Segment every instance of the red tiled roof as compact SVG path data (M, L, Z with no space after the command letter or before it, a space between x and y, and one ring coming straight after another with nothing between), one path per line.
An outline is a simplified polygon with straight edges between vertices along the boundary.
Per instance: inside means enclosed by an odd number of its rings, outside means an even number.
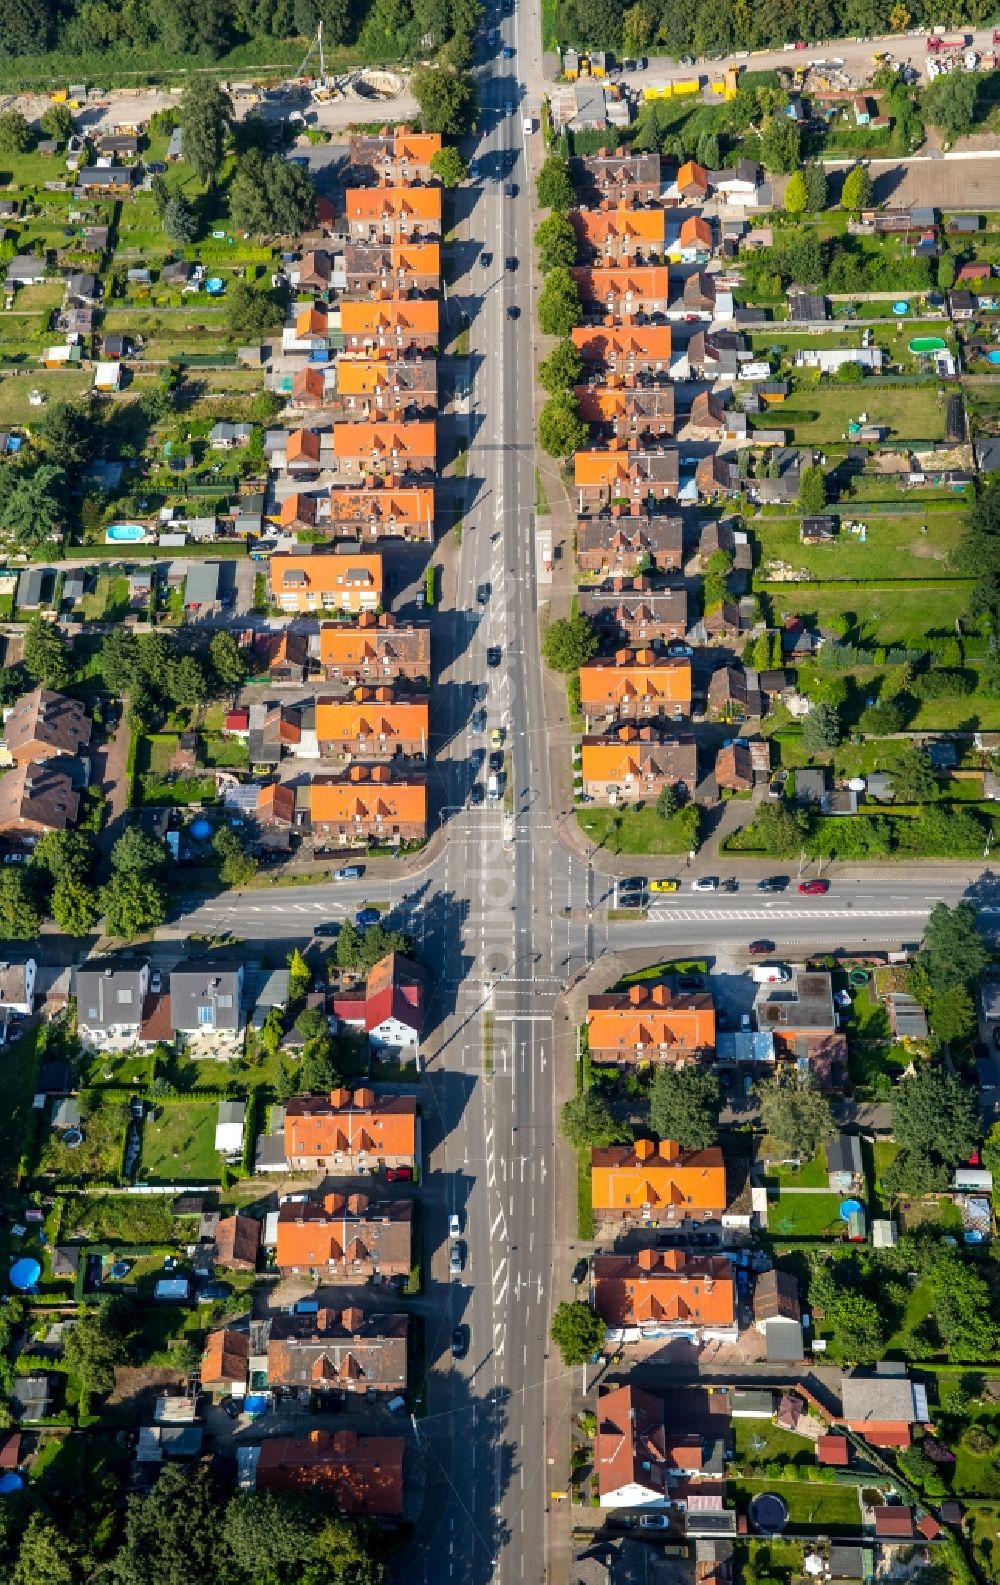
M817 1456L819 1463L827 1465L844 1466L849 1465L850 1450L847 1438L839 1434L831 1433L820 1436L817 1441Z

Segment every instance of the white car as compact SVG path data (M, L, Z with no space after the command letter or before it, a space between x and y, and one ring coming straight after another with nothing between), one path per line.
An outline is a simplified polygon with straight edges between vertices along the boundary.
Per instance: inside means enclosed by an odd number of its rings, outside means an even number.
M461 1221L460 1217L457 1213L453 1213L449 1216L448 1227L448 1235L450 1239L458 1239L461 1235Z
M719 883L717 877L699 877L692 880L690 889L694 892L714 892L718 890Z
M640 1529L653 1529L660 1530L669 1528L669 1520L667 1516L659 1513L641 1514L639 1521L639 1525Z

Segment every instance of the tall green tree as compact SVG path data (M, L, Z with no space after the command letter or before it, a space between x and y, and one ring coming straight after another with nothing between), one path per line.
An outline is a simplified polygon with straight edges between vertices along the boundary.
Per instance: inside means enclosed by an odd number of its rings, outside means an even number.
M44 111L39 122L40 128L46 137L54 139L61 144L65 144L74 132L74 119L68 105L60 103L52 103Z
M410 87L420 109L421 121L424 131L459 138L469 133L474 123L477 110L477 99L474 81L467 71L455 71L440 66L420 67L411 76Z
M25 632L23 658L24 667L34 681L50 689L61 689L69 682L70 669L66 645L57 627L52 623L46 622L41 615L35 615L31 619Z
M813 213L820 213L827 207L828 197L828 185L825 171L822 165L815 163L809 163L804 170L804 177L807 191L808 203L808 209Z
M83 881L90 870L95 855L94 842L89 832L77 830L47 831L39 840L32 851L31 870L42 870L52 882L64 879Z
M563 1104L560 1114L560 1126L565 1139L576 1149L591 1147L601 1148L620 1141L627 1136L628 1130L615 1120L606 1102L598 1093L591 1089L573 1096Z
M801 852L809 834L810 824L805 812L791 809L783 802L768 802L761 804L753 823L753 830L758 846L771 858L795 858Z
M93 887L83 881L67 876L57 881L53 889L49 905L52 918L57 927L66 934L79 938L90 934L100 917L100 909Z
M115 873L148 876L161 872L166 860L166 850L161 840L137 825L127 827L115 843L111 853L111 866Z
M366 973L389 952L409 953L411 949L409 938L399 931L389 930L380 922L359 930L349 918L344 923L337 937L336 956L338 966L360 969Z
M23 114L15 108L0 112L0 153L10 155L24 154L32 147L33 139L30 128Z
M844 1361L854 1365L872 1365L882 1358L888 1336L888 1328L882 1307L870 1298L858 1293L846 1292L838 1297L833 1308L832 1317L839 1351Z
M210 188L214 186L221 166L227 135L233 119L231 102L218 83L209 76L194 74L189 77L180 100L179 115L185 160L193 166L200 181Z
M770 117L765 126L761 141L761 158L768 171L779 173L795 172L799 164L801 139L798 127L787 117L781 114Z
M46 456L59 469L70 470L87 461L92 453L95 437L93 418L89 406L59 400L46 408L37 427L37 433L43 444Z
M53 464L43 463L7 477L5 490L0 498L0 531L22 547L32 549L41 546L46 540L57 540L65 520L65 502L66 476L63 470Z
M540 222L534 233L534 242L537 252L539 269L542 275L557 267L571 267L577 263L578 243L576 233L572 225L563 213L553 212Z
M48 1516L39 1511L31 1515L19 1546L17 1559L11 1578L11 1585L79 1585L82 1575L80 1550Z
M105 1296L94 1309L84 1309L78 1315L65 1340L63 1352L68 1369L80 1382L85 1392L93 1394L108 1394L114 1387L116 1367L124 1364L129 1356L128 1340L119 1320L119 1301Z
M251 1581L290 1580L297 1577L313 1526L308 1508L301 1500L279 1496L272 1492L259 1491L237 1493L226 1506L222 1529L222 1539L229 1562L241 1578Z
M468 168L459 151L454 145L445 145L433 155L430 163L432 172L447 190L458 186L468 178Z
M98 894L105 921L105 930L109 936L129 941L142 933L159 928L166 920L166 899L163 887L156 878L135 873L116 872Z
M872 181L867 169L861 165L855 165L845 175L841 195L841 207L847 211L857 212L870 207L873 195Z
M579 291L574 279L566 267L555 267L548 274L538 300L538 321L542 332L547 335L565 337L582 322L583 314Z
M978 1108L975 1092L942 1067L921 1065L912 1076L902 1078L892 1092L893 1137L900 1147L916 1156L951 1167L967 1159L978 1140L979 1130Z
M650 1121L653 1131L659 1139L676 1140L685 1150L702 1150L714 1143L718 1136L718 1122L721 1094L718 1076L713 1070L693 1066L671 1067L664 1065L654 1071L650 1092Z
M605 1325L589 1304L579 1301L565 1301L560 1303L554 1314L549 1334L559 1351L563 1364L568 1367L583 1364L602 1348L605 1336Z
M538 437L540 447L547 455L565 460L587 445L590 435L589 425L581 417L578 399L572 392L564 391L551 396L545 403L539 416Z
M576 205L576 197L568 160L559 154L549 154L540 169L536 181L536 193L539 207L565 213Z
M546 664L553 670L568 673L575 671L596 653L598 646L598 637L588 619L579 612L568 617L556 619L543 631L542 650Z
M213 670L220 685L224 688L235 689L241 686L246 679L247 669L243 655L232 633L226 630L220 630L213 635L209 645L209 652Z
M295 235L309 228L314 218L316 195L308 170L290 163L277 154L266 159L253 148L241 158L229 192L230 211L234 226L239 230L258 235Z
M926 978L932 990L939 992L947 990L956 983L968 988L976 981L989 961L989 955L979 930L975 908L970 903L960 903L952 908L937 902L929 915L920 952L916 960L917 967Z
M165 234L169 241L177 247L183 247L193 243L198 233L198 219L193 207L182 193L174 192L169 197L162 212L161 223Z
M787 213L791 215L798 215L804 212L809 206L809 197L804 173L799 169L791 175L786 186L784 201L784 206Z
M827 504L827 484L823 468L817 464L806 466L801 472L798 499L799 510L805 515L823 514Z
M977 85L973 77L959 71L954 71L938 77L929 83L922 96L922 108L926 120L941 129L949 139L957 138L971 131L975 123L977 102Z
M268 292L256 289L247 282L237 280L228 290L226 301L226 328L231 336L257 341L274 325L279 316L275 304Z
M549 395L572 389L583 377L584 363L581 353L572 340L567 337L556 343L552 350L539 366L539 379L543 387Z
M812 1158L825 1138L833 1132L833 1121L829 1100L815 1085L811 1078L794 1073L791 1077L763 1081L756 1086L763 1127L773 1142L791 1156L806 1160Z
M224 886L235 888L246 886L254 878L259 868L258 860L245 849L237 834L227 826L222 825L216 831L211 845L219 861L219 879Z
M122 1543L108 1568L109 1585L192 1585L196 1581L213 1581L224 1577L218 1497L204 1466L192 1472L186 1465L167 1463L150 1493L127 1499Z
M808 714L803 721L802 734L804 746L811 751L824 750L834 747L841 741L841 726L839 713L834 705L821 699L813 703Z
M0 872L0 938L11 940L33 940L40 934L42 920L27 879L20 869L5 866Z

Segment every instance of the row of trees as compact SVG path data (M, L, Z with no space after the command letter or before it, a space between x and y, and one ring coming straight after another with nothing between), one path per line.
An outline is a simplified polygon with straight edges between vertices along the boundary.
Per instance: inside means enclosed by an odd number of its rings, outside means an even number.
M260 1493L231 1494L202 1466L194 1472L178 1464L166 1464L152 1492L123 1501L112 1460L82 1456L75 1439L68 1439L30 1498L5 1498L0 1520L0 1562L11 1585L81 1585L93 1579L104 1585L312 1585L383 1585L384 1569L373 1553L374 1534L369 1526L339 1517L323 1499ZM93 1322L86 1315L77 1322L70 1339L83 1327L88 1351L95 1342L103 1354L104 1344ZM66 1353L81 1346L69 1340Z

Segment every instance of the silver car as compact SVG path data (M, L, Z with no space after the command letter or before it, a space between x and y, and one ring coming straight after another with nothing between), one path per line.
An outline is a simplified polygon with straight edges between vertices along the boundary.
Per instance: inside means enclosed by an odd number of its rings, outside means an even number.
M449 1260L449 1269L452 1277L460 1276L464 1268L464 1245L461 1241L457 1241L451 1245Z

